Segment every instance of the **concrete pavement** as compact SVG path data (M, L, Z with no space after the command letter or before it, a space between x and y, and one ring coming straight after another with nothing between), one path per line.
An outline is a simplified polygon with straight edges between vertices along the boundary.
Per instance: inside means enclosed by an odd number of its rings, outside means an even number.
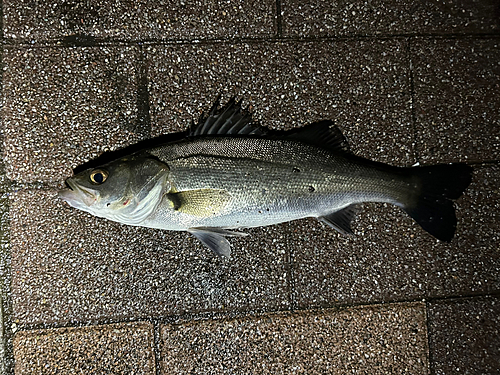
M500 8L496 1L426 2L397 1L348 3L289 1L239 2L162 1L154 2L69 1L41 2L3 0L2 146L4 169L0 181L2 308L3 371L8 374L132 373L141 374L357 373L376 374L491 374L499 372L500 208L500 48ZM459 222L455 239L449 244L437 242L397 208L382 204L365 204L353 225L355 236L346 238L312 218L249 231L250 237L232 239L233 259L221 260L187 234L123 226L71 209L55 198L56 191L78 165L142 140L184 129L222 93L222 102L237 94L261 124L274 129L293 129L321 119L334 119L358 155L399 166L463 161L475 167L473 183L456 205Z

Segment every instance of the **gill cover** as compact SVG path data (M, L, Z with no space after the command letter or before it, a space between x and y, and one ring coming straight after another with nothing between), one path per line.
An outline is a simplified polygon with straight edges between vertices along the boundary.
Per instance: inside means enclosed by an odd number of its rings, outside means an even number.
M170 185L168 181L168 174L169 170L167 165L153 158L141 156L133 156L117 160L94 169L88 169L66 180L69 189L59 191L59 197L67 202L72 206L97 216L131 225L138 225L152 213L158 205L164 193L170 190Z

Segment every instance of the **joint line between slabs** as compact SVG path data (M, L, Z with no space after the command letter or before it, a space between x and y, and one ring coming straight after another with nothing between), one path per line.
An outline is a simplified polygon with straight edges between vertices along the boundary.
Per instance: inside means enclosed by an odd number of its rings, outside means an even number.
M428 33L430 34L376 34L364 35L360 34L352 35L330 35L324 36L320 35L302 36L285 36L277 34L261 37L250 37L228 38L224 37L203 39L203 37L190 39L133 39L129 40L109 38L96 39L90 43L83 42L79 43L64 43L64 39L53 39L37 41L26 39L2 38L4 46L13 46L33 48L57 47L62 48L87 47L100 47L121 46L126 47L143 46L166 45L180 45L191 44L196 45L226 43L236 44L253 43L278 42L301 42L324 41L371 40L384 40L402 38L425 38L442 40L473 39L495 39L500 38L500 33L457 34L450 33L446 34Z
M143 322L149 322L159 327L162 324L171 324L183 317L189 318L185 321L190 321L217 319L234 319L248 317L255 317L276 314L290 313L290 309L281 310L261 311L257 313L253 311L235 311L213 314L209 312L197 313L182 315L174 315L151 318L145 317L134 319L122 319L102 321L84 321L67 324L49 323L42 323L19 325L17 331L26 331L50 329L73 328L78 328L116 324L124 323ZM419 297L387 301L381 300L367 302L347 303L320 306L316 305L313 306L300 308L296 307L292 313L325 310L342 310L352 308L375 306L386 306L392 304L400 304L420 302L432 303L437 301L458 300L462 300L480 298L500 298L500 290L498 291L466 295L455 295L443 297Z
M161 375L161 325L159 321L160 320L155 319L152 321L153 327L153 350L155 365L155 371L156 375Z
M430 328L429 307L429 300L425 300L425 317L426 321L427 339L427 350L428 366L428 370L430 375L434 375L435 373L434 365L433 360L432 349L431 332Z
M292 247L287 250L289 252L288 257L288 282L289 304L289 308L292 313L296 311L297 310L296 297L295 279L294 270L294 253Z
M413 143L413 152L416 163L420 163L420 150L418 145L417 134L416 111L415 89L414 82L414 76L411 45L412 38L408 38L407 45L407 49L409 64L409 72L410 94L410 106L411 120Z

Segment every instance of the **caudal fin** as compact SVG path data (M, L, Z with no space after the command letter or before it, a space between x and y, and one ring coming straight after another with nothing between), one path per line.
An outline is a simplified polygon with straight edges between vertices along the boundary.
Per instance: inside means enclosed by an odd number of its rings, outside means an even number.
M457 223L453 201L461 196L471 182L473 169L469 165L456 163L458 164L441 165L411 168L410 172L418 182L419 188L416 196L412 203L405 206L405 211L424 229L438 239L443 241L450 242L454 235Z

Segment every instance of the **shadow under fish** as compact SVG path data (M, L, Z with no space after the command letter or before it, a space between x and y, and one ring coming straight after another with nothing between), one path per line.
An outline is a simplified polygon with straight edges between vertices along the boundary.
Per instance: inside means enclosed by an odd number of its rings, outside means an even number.
M401 207L425 230L438 239L449 242L453 238L457 223L453 200L459 198L471 182L473 168L463 163L404 168L371 161L352 154L345 138L332 121L322 121L289 131L273 131L253 123L251 115L233 98L223 107L219 109L219 98L209 112L187 131L170 136L164 136L128 147L114 154L117 159L98 165L102 158L76 169L74 176L66 180L67 188L59 191L59 197L74 207L100 217L130 225L189 232L220 256L229 257L231 248L226 237L247 235L233 229L265 226L308 217L315 217L344 234L352 234L351 225L357 206L364 202L387 202Z

